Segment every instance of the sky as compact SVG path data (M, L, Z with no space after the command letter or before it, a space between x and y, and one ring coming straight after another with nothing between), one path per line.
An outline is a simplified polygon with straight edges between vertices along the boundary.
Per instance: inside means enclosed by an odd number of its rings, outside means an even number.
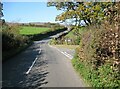
M3 18L8 22L17 22L22 23L37 22L55 22L55 17L61 13L63 12L61 11L56 10L56 8L54 7L47 7L47 2L4 2L3 0L3 12L4 16Z

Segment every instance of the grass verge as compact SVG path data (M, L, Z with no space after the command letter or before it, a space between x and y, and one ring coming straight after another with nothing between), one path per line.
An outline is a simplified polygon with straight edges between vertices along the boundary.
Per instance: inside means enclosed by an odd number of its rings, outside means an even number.
M52 45L59 48L64 48L73 49L77 49L75 48L79 47L79 45Z
M99 70L92 70L92 69L89 65L85 65L87 64L79 59L80 58L74 57L73 61L72 59L72 64L75 69L82 77L86 84L92 87L93 87L93 89L103 88L114 89L120 89L119 82L120 84L120 81L115 79L114 78L113 74L114 75L118 73L113 72L112 71L109 64L107 64L105 65L100 67Z
M81 62L79 60L77 57L74 57L71 61L74 68L79 75L82 79L87 87L91 87L91 85L89 81L87 79L89 72L88 74L89 71L87 67Z

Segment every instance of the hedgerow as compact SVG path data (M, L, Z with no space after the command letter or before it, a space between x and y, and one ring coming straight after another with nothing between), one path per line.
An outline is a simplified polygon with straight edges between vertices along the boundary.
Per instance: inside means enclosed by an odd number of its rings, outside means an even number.
M111 9L109 10L108 11L109 15L107 19L111 19L113 21L106 21L102 24L101 24L99 28L94 28L93 26L86 28L89 31L84 32L81 39L79 48L77 48L76 52L77 56L76 58L72 60L73 65L79 72L92 86L96 88L99 87L108 87L112 89L115 88L120 88L120 35L119 37L120 31L120 11L118 11L118 7L119 9L120 7L118 2L114 7L108 9ZM112 13L115 12L114 14Z
M19 25L15 24L14 24L10 26L9 26L5 23L4 25L3 23L2 30L2 50L3 54L2 52L3 56L2 55L3 58L2 59L4 60L8 58L9 58L6 53L8 52L10 54L12 53L10 52L11 50L15 51L15 48L17 52L18 49L24 48L23 47L28 45L32 42L31 41L27 36L24 36L20 35L19 30L21 29Z

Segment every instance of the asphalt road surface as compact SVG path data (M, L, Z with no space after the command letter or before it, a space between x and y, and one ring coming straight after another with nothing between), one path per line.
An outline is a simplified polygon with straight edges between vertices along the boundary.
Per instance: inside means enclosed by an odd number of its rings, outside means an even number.
M3 69L2 67L2 78L3 87L27 87L37 89L41 87L85 87L84 83L83 82L75 71L73 67L72 68L71 60L67 57L61 53L55 48L49 46L48 43L49 39L47 39L43 40L34 42L34 44L23 52L11 59L2 64Z

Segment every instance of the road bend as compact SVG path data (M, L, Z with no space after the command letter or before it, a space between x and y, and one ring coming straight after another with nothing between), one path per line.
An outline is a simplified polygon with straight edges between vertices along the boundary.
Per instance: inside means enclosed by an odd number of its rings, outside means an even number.
M35 41L34 44L27 49L23 52L19 54L13 58L3 63L2 68L2 78L3 76L2 83L3 87L31 87L35 89L35 88L37 89L41 87L85 87L85 86L82 80L75 71L72 66L71 61L70 59L61 53L55 48L49 46L47 42L51 39L46 39L39 41Z

